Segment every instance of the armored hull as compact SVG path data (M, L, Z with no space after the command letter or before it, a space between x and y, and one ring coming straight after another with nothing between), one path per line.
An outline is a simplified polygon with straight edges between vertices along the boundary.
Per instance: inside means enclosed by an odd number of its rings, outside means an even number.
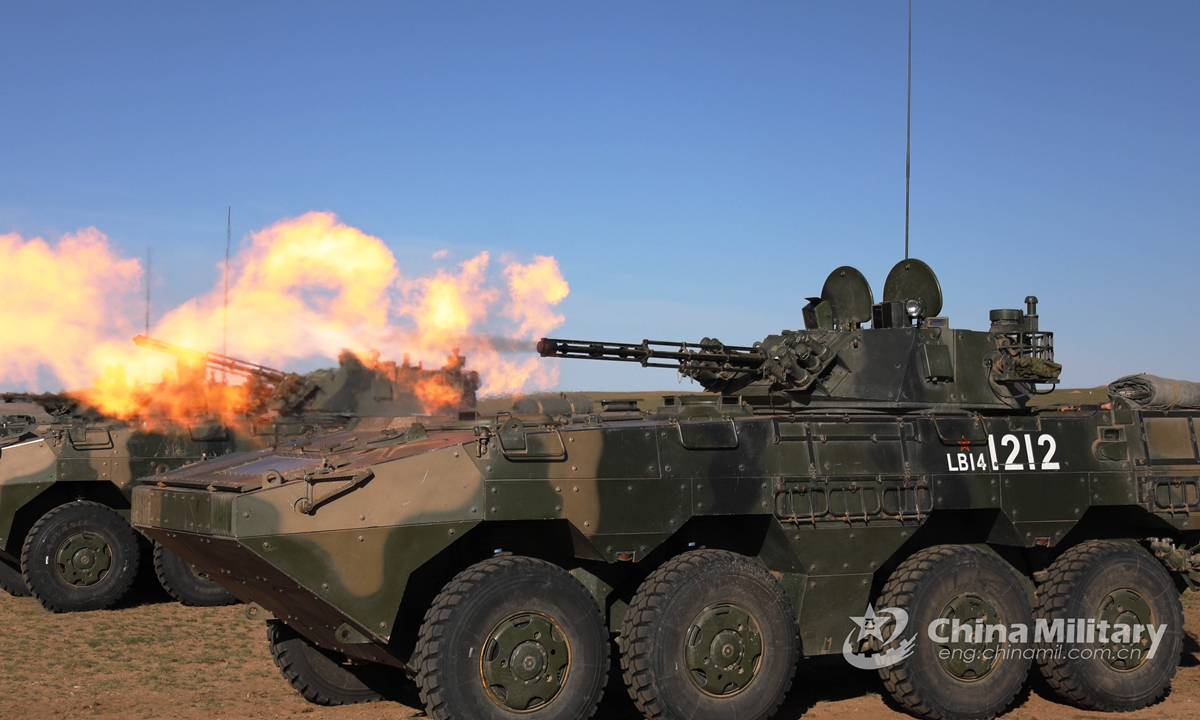
M1102 406L1028 408L1032 385L1057 379L1051 346L1032 312L1001 315L988 333L953 330L920 312L934 304L926 285L908 326L863 329L862 307L839 306L828 297L815 299L810 328L741 349L717 343L624 345L543 340L542 353L654 363L664 358L719 392L668 397L655 412L617 401L597 410L566 401L562 414L375 423L307 443L208 461L158 477L133 492L134 525L199 567L270 620L276 657L301 648L343 661L331 670L314 664L284 672L311 699L332 704L386 696L387 688L363 677L364 660L414 674L431 717L588 717L604 685L613 633L626 684L640 711L667 717L769 717L787 692L798 656L842 653L852 664L879 670L899 703L918 717L987 717L1003 711L1016 696L1033 661L1068 702L1095 709L1126 710L1156 701L1168 687L1184 638L1178 591L1199 581L1200 458L1195 439L1198 410L1148 410L1119 393ZM875 306L875 325L886 326L893 308ZM1089 657L1071 654L1077 625ZM296 636L278 641L285 625Z

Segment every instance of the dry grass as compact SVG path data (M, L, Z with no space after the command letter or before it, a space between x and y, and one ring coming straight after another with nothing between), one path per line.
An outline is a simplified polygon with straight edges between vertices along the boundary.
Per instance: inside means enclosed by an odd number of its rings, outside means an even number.
M141 718L265 718L303 716L315 718L408 718L418 711L397 703L382 706L332 709L315 707L302 699L281 677L267 651L263 623L246 620L240 606L216 608L189 608L146 593L113 611L60 615L48 614L31 598L14 599L0 593L0 663L0 680L6 691L0 697L0 718L69 718L98 716Z
M308 704L284 682L267 653L263 623L246 620L240 606L220 608L188 608L166 601L161 593L143 589L133 600L112 611L64 615L50 615L31 599L14 599L0 592L0 718L164 718L248 720L252 718L375 718L387 720L422 716L413 690L404 693L405 701L327 709ZM808 661L802 666L789 699L777 717L787 720L847 720L853 716L905 718L881 697L881 684L873 674L853 670L837 658ZM1172 693L1160 705L1119 717L1130 720L1149 718L1193 718L1200 715L1200 597L1191 592L1184 598L1189 638ZM1074 710L1047 698L1037 686L1007 717L1017 719L1114 717ZM597 720L628 720L637 716L620 687L611 685Z

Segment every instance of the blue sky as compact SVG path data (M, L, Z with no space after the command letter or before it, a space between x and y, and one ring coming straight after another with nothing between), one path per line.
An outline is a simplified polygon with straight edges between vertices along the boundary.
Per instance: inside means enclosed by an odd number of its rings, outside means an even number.
M0 16L0 231L48 238L95 225L131 256L153 248L157 308L164 309L213 286L224 249L225 209L232 204L235 237L310 210L326 210L390 244L406 276L429 271L432 251L449 247L451 262L479 252L555 255L571 288L559 337L614 340L719 338L739 345L802 323L799 309L838 264L858 265L880 293L887 270L903 252L906 3L893 1L849 3L413 3L3 4ZM940 274L952 325L985 330L990 307L1018 307L1027 293L1040 296L1043 328L1053 330L1068 385L1096 385L1138 370L1200 381L1192 359L1200 354L1195 276L1200 269L1200 3L1032 2L972 3L917 1L914 8L912 249ZM674 374L612 364L563 363L562 389L649 389L675 386Z

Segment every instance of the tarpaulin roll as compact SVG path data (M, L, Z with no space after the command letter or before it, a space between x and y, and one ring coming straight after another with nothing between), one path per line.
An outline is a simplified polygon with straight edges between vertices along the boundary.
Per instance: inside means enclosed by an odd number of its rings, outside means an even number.
M1124 400L1137 409L1150 410L1200 409L1200 383L1168 379L1146 374L1138 374L1123 377L1108 385L1108 393L1111 398Z

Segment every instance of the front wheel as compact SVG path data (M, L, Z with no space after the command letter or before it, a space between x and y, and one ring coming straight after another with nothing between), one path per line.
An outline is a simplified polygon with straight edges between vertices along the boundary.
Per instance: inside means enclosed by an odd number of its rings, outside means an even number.
M1039 588L1039 621L1044 623L1048 635L1055 636L1039 655L1041 670L1051 687L1064 699L1081 708L1106 711L1132 711L1154 703L1164 695L1176 671L1184 636L1182 610L1178 591L1165 569L1153 556L1138 546L1116 541L1088 541L1066 551L1049 567L1047 580ZM1068 637L1067 625L1075 623L1074 639Z
M518 716L532 720L585 720L595 713L609 673L609 639L598 604L585 587L568 572L548 562L526 557L502 556L482 561L461 572L444 587L426 614L417 645L417 683L429 717L435 719L509 720Z
M764 567L744 556L726 551L702 549L685 553L665 563L641 584L631 603L622 626L620 639L623 676L633 702L646 717L705 720L760 720L770 717L780 705L791 683L799 653L799 636L792 607L782 587Z
M95 502L78 501L56 507L41 517L28 532L22 551L22 572L31 592L44 608L56 613L105 609L120 601L132 586L139 565L140 552L136 535L127 522L113 509Z
M395 692L402 681L399 672L387 666L373 663L353 663L343 654L321 648L279 620L267 621L267 633L269 649L277 666L288 681L301 695L314 704L330 706L375 702Z
M206 607L230 605L237 602L237 598L222 586L213 581L166 547L156 543L153 553L153 562L157 578L164 589L175 599L184 605Z

